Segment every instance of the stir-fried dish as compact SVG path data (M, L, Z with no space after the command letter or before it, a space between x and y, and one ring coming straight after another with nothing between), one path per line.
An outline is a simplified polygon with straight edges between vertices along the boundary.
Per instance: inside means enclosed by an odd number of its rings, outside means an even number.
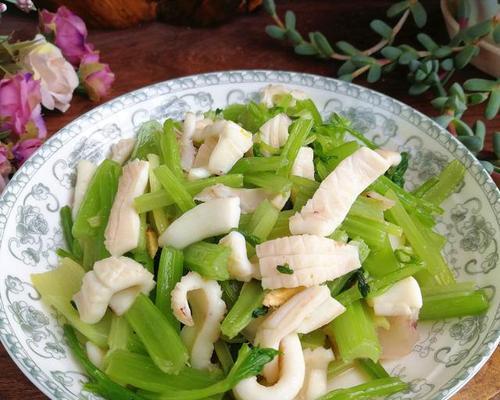
M450 162L441 172L410 192L403 188L410 155L377 147L340 115L322 116L312 100L303 92L272 84L262 89L260 103L236 104L203 113L186 113L183 121L145 122L135 138L122 140L112 146L110 156L98 165L84 159L78 163L73 203L60 211L66 247L58 250L61 262L57 269L31 277L44 302L55 308L65 321L65 336L70 347L90 378L84 389L112 400L139 399L184 400L209 399L265 400L368 399L408 390L408 384L384 370L383 361L407 356L418 339L417 322L479 314L489 307L486 294L471 282L457 282L441 253L447 239L433 229L443 211L440 204L460 186L466 169L457 161ZM337 384L340 375L356 370L362 373L364 381L350 388Z

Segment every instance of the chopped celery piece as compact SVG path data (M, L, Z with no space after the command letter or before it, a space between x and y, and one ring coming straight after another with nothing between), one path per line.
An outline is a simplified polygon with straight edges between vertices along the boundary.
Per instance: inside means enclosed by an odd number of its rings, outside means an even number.
M349 239L347 232L339 228L338 228L327 238L329 238L336 241L344 243L347 243Z
M476 290L476 283L472 281L468 281L464 282L456 282L455 284L447 286L429 286L421 288L422 296L431 296L444 294L448 293L467 292L472 292Z
M69 258L65 258L60 261L59 267L53 270L47 272L31 275L31 279L34 287L40 294L44 303L55 308L60 313L82 334L95 344L101 347L106 347L107 343L109 328L109 314L98 323L90 325L81 321L77 310L71 304L72 298L80 289L85 272L82 267Z
M228 247L221 245L205 242L197 242L184 249L184 260L186 267L193 271L197 272L204 277L208 279L212 279L222 281L229 279L229 273L227 267L231 251Z
M420 198L432 187L438 182L438 178L435 176L430 178L413 191L412 194L417 197Z
M330 155L333 149L343 144L346 132L345 128L333 122L329 122L324 124L315 126L313 131L315 136L315 139L313 144L314 148L314 153L316 156L328 158Z
M143 343L153 361L163 372L171 374L176 374L183 369L188 360L188 352L178 333L170 324L168 320L160 310L152 303L150 299L143 294L139 294L131 308L125 313L125 317Z
M276 175L270 172L261 172L263 173L251 174L245 174L244 179L245 185L253 185L264 189L272 193L284 193L290 190L292 186L290 180L282 176Z
M136 249L132 250L132 255L133 259L144 266L149 272L154 273L154 261L148 252L147 245L146 232L148 228L146 218L146 214L140 214L140 232L138 245Z
M348 362L342 359L336 359L333 361L328 365L327 374L328 379L330 379L341 374L346 371L350 369L354 368L354 364L352 361Z
M343 389L336 389L317 399L318 400L365 400L388 396L395 393L408 390L409 385L396 377L389 377L387 378L375 379L359 385Z
M269 157L246 157L239 159L229 172L231 174L239 174L250 173L263 172L276 171L280 167L287 164L289 161L285 160L278 156L273 156Z
M72 257L75 261L79 261L82 255L80 247L78 241L74 240L72 232L73 222L71 209L69 206L65 206L60 209L60 216L63 235L64 240L67 248Z
M164 189L183 213L194 207L196 205L191 195L185 187L184 182L178 179L174 174L166 165L163 165L154 170L154 172Z
M228 344L222 340L218 340L214 345L214 349L217 357L222 367L225 374L229 373L230 370L234 364L234 361L231 354Z
M213 384L222 379L221 371L208 372L186 367L176 375L167 374L159 369L148 356L132 353L125 350L115 350L110 353L107 359L107 366L105 372L111 379L136 388L158 393L166 391L174 391L179 389L202 388Z
M323 122L321 115L318 110L314 102L310 99L306 99L302 100L296 100L295 105L287 110L287 114L291 116L296 117L308 118L313 120L315 125L321 125Z
M114 382L110 379L89 360L85 352L78 341L74 329L69 325L64 325L64 334L67 343L73 354L85 370L90 379L90 382L83 386L88 391L99 394L105 398L116 400L144 400L142 397Z
M363 217L354 217L348 216L341 225L341 229L346 231L350 237L359 237L363 239L370 247L383 247L386 236L386 232L382 230L380 226L374 226L373 224L375 221L362 218Z
M349 215L361 217L372 220L382 221L384 218L383 212L384 206L381 201L363 196L359 196L353 204L349 211Z
M194 181L188 181L183 183L184 187L191 196L195 195L207 187L217 184L223 184L230 187L238 188L243 187L243 175L239 174L229 174L220 176L207 178ZM174 204L174 199L164 189L160 189L153 192L142 195L138 197L134 200L134 205L138 213L148 212L157 208L166 207Z
M128 349L129 336L132 334L131 328L125 318L117 315L113 314L111 318L111 323L110 330L108 338L108 345L110 352L108 352L108 356L113 350L124 350Z
M429 274L425 275L426 283L433 282L439 285L446 285L453 284L455 280L450 270L446 264L439 250L424 236L422 231L417 226L412 218L406 211L395 193L390 189L385 195L395 201L395 205L390 209L385 212L389 218L393 222L401 226L408 241L414 250L416 255L426 264L426 268ZM417 275L417 279L423 275Z
M314 331L307 334L302 335L300 338L301 343L303 348L307 348L314 349L320 347L324 347L326 342L326 335L322 330L318 329Z
M162 127L160 123L156 121L149 121L144 123L140 126L135 147L131 155L130 159L136 159L136 158L145 160L148 154L158 154L159 144L160 137L162 133Z
M148 154L147 158L149 162L150 166L149 171L149 180L150 192L155 192L161 190L161 185L154 172L155 169L160 166L160 159L158 155L154 154ZM166 213L163 207L158 207L151 210L151 214L156 231L159 236L165 231L168 226L168 218Z
M381 353L381 348L378 339L375 327L368 313L360 301L356 301L346 306L346 311L329 323L325 329L328 336L335 339L341 358L346 361L352 361L358 358L369 358L377 363Z
M267 199L260 203L260 204L253 214L246 228L249 233L257 237L262 241L265 241L268 237L272 230L275 225L279 215L279 212Z
M117 190L121 167L118 163L110 160L104 160L98 168L90 182L73 224L72 233L74 238L78 240L83 251L83 267L87 270L91 268L96 261L108 257L109 254L104 245L104 233L108 222L109 216ZM96 226L92 226L89 222L89 220L97 217L99 222Z
M437 177L437 183L431 187L423 194L422 198L435 205L439 205L455 191L463 180L465 173L465 167L458 160L454 160L449 163Z
M363 239L356 237L348 243L353 246L356 246L358 249L359 259L361 264L363 264L369 255L371 251L369 247L364 241Z
M167 318L172 326L178 331L180 330L180 324L173 314L171 307L171 292L182 277L183 269L184 256L182 251L167 246L162 249L158 269L155 305Z
M362 224L368 227L379 230L391 235L398 236L402 235L403 231L401 227L392 223L382 220L382 221L371 219L362 216L352 215L348 215L345 220L348 224L352 223L357 225Z
M372 379L390 378L390 376L384 368L379 362L375 362L368 358L361 358L356 360L357 365Z
M350 141L343 144L331 150L332 151L328 154L328 158L329 159L325 160L326 174L323 179L333 171L340 163L342 161L353 154L355 152L361 147L358 143L354 141Z
M236 280L227 280L219 282L222 290L222 297L229 311L232 308L236 302L239 296L242 287L242 283Z
M292 210L286 210L280 212L276 221L273 228L269 234L267 239L271 240L276 238L289 236L291 234L289 230L289 218L296 213Z
M229 391L240 381L249 377L258 375L262 370L265 364L271 361L279 352L273 349L263 349L256 347L251 349L247 344L243 344L239 351L237 359L227 376L222 380L210 386L204 388L188 390L180 390L164 392L157 395L152 394L147 397L153 400L195 400L202 399Z
M409 153L404 151L400 153L401 160L397 166L391 166L385 174L390 180L402 188L404 188L405 180L404 176L408 168L409 162Z
M251 282L244 283L237 301L236 302L224 319L221 325L221 332L230 339L234 338L235 336L249 324L252 319L252 314L255 309L261 306L264 296L264 292L259 281L253 280Z
M337 278L332 281L327 282L327 285L330 290L331 295L332 297L336 297L342 290L353 275L356 274L356 271L352 271L348 273Z
M489 305L488 299L484 290L480 290L474 291L467 290L463 291L454 291L447 293L439 293L439 294L423 296L423 305L419 315L419 319L424 320L434 320L473 315L478 315L483 313L488 309Z
M295 160L300 149L303 145L313 126L313 121L301 118L295 121L290 128L290 133L281 153L281 157L285 160L287 160L287 164L282 166L277 170L277 174L284 177L289 177Z
M224 119L230 120L239 124L245 129L255 134L265 122L272 117L267 107L263 104L251 102L247 104L234 104L230 105L224 109L223 114Z
M163 125L163 133L160 137L160 146L163 162L172 172L179 180L183 179L184 174L181 165L180 151L176 135L175 122L171 119L166 119Z

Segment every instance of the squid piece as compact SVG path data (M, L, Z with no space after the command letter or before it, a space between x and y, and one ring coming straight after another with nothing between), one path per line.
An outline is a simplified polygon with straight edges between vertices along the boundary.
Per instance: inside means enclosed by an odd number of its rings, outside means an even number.
M369 303L374 309L374 315L392 317L397 316L408 317L414 320L417 320L420 309L422 308L423 302L421 291L418 283L415 278L410 276L396 283L383 293L371 299Z
M260 127L259 132L259 137L262 142L274 148L278 149L283 146L286 142L288 138L289 134L288 130L292 122L290 118L284 113L280 113L267 121ZM270 155L264 148L261 152L268 157Z
M330 236L345 218L355 200L366 188L387 171L394 161L393 152L381 151L382 155L366 147L362 147L350 156L341 161L339 165L324 179L311 199L302 207L301 211L292 216L289 221L290 233L295 234L313 234L321 236Z
M104 362L105 357L106 355L106 351L105 351L93 343L89 341L87 341L85 345L87 356L89 359L97 368L102 369Z
M189 350L191 364L193 368L210 370L216 367L210 362L214 349L214 343L220 338L220 326L226 311L226 305L222 298L222 291L218 283L213 280L206 280L195 272L189 272L176 285L171 294L171 307L176 318L185 325L181 332L181 338Z
M234 197L229 198L215 199L198 205L183 214L172 223L168 227L158 239L158 244L162 247L171 246L181 250L191 244L207 238L228 233L232 228L238 228L241 211L239 198Z
M281 354L279 362L281 367L279 373L279 379L271 386L264 386L257 381L257 377L246 378L238 383L233 389L233 393L237 400L293 400L300 390L304 382L305 370L305 366L303 354L300 341L297 334L291 334L285 336L280 342L279 347ZM278 364L278 359L275 363Z
M300 148L296 158L292 167L291 174L297 176L313 180L315 179L314 175L315 175L314 163L313 159L314 157L314 153L312 148L305 146Z
M328 392L327 372L329 363L333 361L335 358L332 350L319 347L313 350L309 349L304 349L303 351L305 366L305 377L303 386L300 392L294 400L316 400Z
M240 205L242 214L246 214L254 212L261 202L268 198L272 197L264 189L258 188L249 189L247 188L232 188L222 184L216 184L204 189L194 197L195 200L205 202L218 198L238 197L240 200Z
M133 151L136 144L136 138L128 138L126 139L121 139L116 143L112 145L111 150L111 160L115 161L121 165L125 163L130 157Z
M138 245L140 237L140 218L133 204L135 198L144 193L149 180L149 162L138 160L134 160L124 166L122 175L119 180L117 193L111 210L107 226L105 232L105 239L104 243L106 248L112 256L120 256L131 250L135 249Z
M155 284L153 275L137 262L127 257L111 257L98 261L94 265L94 269L86 273L83 278L82 285L79 292L74 295L73 299L79 312L81 320L86 323L93 324L99 322L104 315L113 298L118 295L118 297L123 296L123 292L127 292L127 302L124 306L123 302L116 314L121 315L126 312L140 292L147 294L154 288Z
M345 307L341 304L331 297L329 290L326 286L313 286L302 291L292 297L280 307L270 314L259 327L255 337L255 344L261 347L278 349L279 344L284 337L292 333L301 333L305 334L317 329L325 325L345 311ZM274 360L264 366L263 375L269 383L275 382L278 376L278 365L276 360Z
M259 267L262 278L262 286L266 289L291 288L302 286L310 287L334 279L360 267L358 247L318 236L310 235L299 235L280 238L268 241L256 246L256 251L259 261ZM279 266L287 265L292 272L288 274L279 271Z
M75 219L84 197L87 191L89 184L91 180L94 175L97 168L95 164L89 161L85 160L80 160L77 165L77 171L76 182L74 192L72 212L73 219Z
M271 84L264 87L261 91L261 103L265 104L268 107L272 107L276 104L276 100L281 96L289 94L292 96L292 101L291 106L295 105L295 100L304 100L308 98L307 94L301 90L295 89L289 90L282 85L275 85Z
M194 180L201 179L209 177L211 173L208 168L209 160L212 153L218 141L217 137L209 137L203 142L198 150L191 169L188 174L188 180Z
M257 275L258 266L252 264L248 258L247 253L245 237L240 233L236 231L232 231L220 240L219 243L230 248L231 250L231 254L228 261L228 271L231 277L239 281L247 282Z

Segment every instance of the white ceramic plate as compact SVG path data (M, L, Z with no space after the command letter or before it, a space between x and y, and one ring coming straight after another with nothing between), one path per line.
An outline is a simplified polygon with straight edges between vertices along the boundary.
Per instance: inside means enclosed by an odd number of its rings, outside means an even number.
M461 144L426 116L399 102L376 92L351 84L320 76L276 71L235 71L204 74L163 82L126 94L98 107L75 120L46 142L13 178L0 199L0 338L10 355L27 377L43 392L52 399L90 399L94 396L80 390L85 378L66 347L56 312L44 306L30 283L30 274L55 268L57 261L55 250L62 242L58 209L70 202L76 162L82 158L98 162L104 158L111 144L121 138L133 136L140 124L150 119L181 118L187 110L206 110L252 99L263 86L270 83L280 83L307 91L326 117L333 111L342 113L355 122L355 127L369 136L378 144L400 151L409 151L412 155L407 183L408 190L439 172L446 163L457 157L467 168L465 183L444 205L446 212L438 225L438 230L449 238L444 253L459 280L473 280L489 294L492 306L486 315L419 324L421 339L411 355L389 365L390 373L410 382L410 391L395 395L390 399L447 399L461 387L481 368L498 344L500 333L499 293L500 193L482 167Z

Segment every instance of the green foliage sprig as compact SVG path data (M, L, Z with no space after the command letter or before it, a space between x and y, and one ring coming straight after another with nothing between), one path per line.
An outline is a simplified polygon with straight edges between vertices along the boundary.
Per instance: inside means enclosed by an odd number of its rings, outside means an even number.
M471 127L462 120L462 116L470 106L476 105L487 101L484 114L485 118L492 119L498 115L500 104L500 80L469 79L462 86L458 82L448 85L455 71L466 67L475 56L480 53L479 41L490 35L496 43L500 43L500 21L495 17L469 26L470 10L467 6L467 0L460 0L458 9L460 30L447 44L439 44L424 32L418 33L417 39L422 48L416 48L407 44L395 44L396 37L410 18L418 28L423 28L427 21L427 12L419 0L404 0L391 5L386 13L388 18L398 18L396 23L391 26L378 18L370 22L370 28L380 37L379 41L367 49L361 50L346 41L338 41L333 46L322 32L309 32L306 39L297 29L296 15L291 11L286 11L283 21L278 14L273 0L264 0L264 7L276 24L266 26L266 33L273 38L289 42L293 46L295 53L305 56L314 56L343 62L337 70L338 77L343 80L350 81L365 74L368 82L375 82L398 67L404 67L408 69L409 91L410 95L419 95L433 89L437 96L431 103L441 114L434 120L446 128L472 152L479 158L488 171L500 173L500 132L494 134L494 152L483 152L486 130L483 122L479 120Z

